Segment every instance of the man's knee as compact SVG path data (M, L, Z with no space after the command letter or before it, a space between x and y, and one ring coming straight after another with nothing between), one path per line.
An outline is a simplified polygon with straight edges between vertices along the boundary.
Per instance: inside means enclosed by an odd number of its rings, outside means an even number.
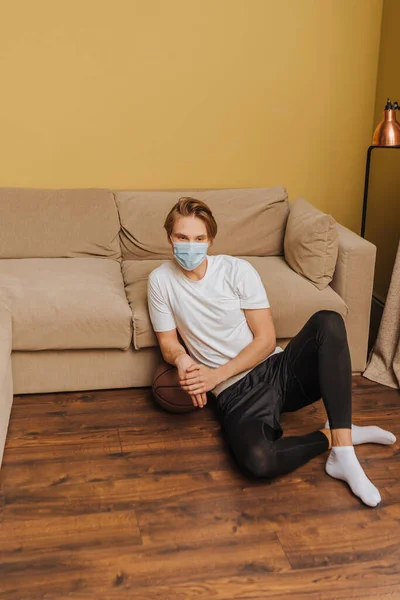
M278 466L276 453L263 446L255 445L249 447L243 462L243 465L246 471L252 475L258 477L273 477L279 474L279 470Z
M345 325L343 317L338 312L331 310L320 310L314 314L311 318L317 327L322 333L323 335L328 337L330 341L344 342L347 338Z

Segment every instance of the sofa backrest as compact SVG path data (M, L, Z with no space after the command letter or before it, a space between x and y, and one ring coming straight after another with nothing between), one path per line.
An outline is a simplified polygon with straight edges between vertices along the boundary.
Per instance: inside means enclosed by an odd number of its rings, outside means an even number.
M120 223L114 197L110 190L97 188L75 189L47 189L12 187L0 187L0 258L30 258L99 257L121 260L121 252L119 238Z
M213 244L207 253L254 256L282 255L285 229L289 211L287 191L282 185L269 188L256 188L195 190L113 190L115 197L121 223L120 240L123 259L167 259L171 257L171 248L168 244L166 231L163 226L167 214L181 196L192 196L207 203L212 211L218 226L218 232Z

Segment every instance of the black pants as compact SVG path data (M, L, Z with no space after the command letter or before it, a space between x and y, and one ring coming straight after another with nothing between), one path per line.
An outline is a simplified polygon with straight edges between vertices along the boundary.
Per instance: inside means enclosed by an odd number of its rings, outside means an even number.
M331 428L351 428L352 410L352 370L346 330L342 316L334 311L322 310L313 315L282 352L273 355L255 367L244 377L227 388L210 403L216 410L231 451L242 470L254 476L274 477L291 471L328 449L329 445L327 437L319 430L304 435L282 437L283 431L280 425L280 413L296 411L322 398Z

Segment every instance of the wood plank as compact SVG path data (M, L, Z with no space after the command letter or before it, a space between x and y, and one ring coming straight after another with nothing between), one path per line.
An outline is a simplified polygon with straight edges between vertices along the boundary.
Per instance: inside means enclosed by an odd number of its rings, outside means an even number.
M122 429L122 430L100 430L84 432L57 434L53 436L41 436L38 444L31 440L6 451L2 471L3 485L10 489L48 487L54 485L65 485L126 478L133 479L150 473L161 476L165 474L199 472L230 468L229 456L221 448L222 438L203 432L201 437L192 438L189 431L178 440L167 431L148 433Z
M313 523L315 527L326 522L337 521L339 517L349 524L362 524L379 521L379 515L376 511L372 516L368 512L360 511L357 503L347 507L342 503L333 507L331 503L317 502L313 499L312 509L308 511L306 505L302 503L300 509L294 501L291 506L285 505L284 510L278 501L279 493L273 498L269 498L263 501L258 497L249 498L244 496L225 497L210 499L206 498L201 502L182 501L166 506L161 502L158 507L152 505L151 510L144 504L137 506L137 517L144 545L163 544L167 546L179 543L205 540L228 537L234 539L246 534L259 534L260 538L265 533L275 531L280 539L280 532L295 530L304 523ZM290 491L282 486L280 490L282 495ZM295 496L298 490L295 485L291 495Z
M206 548L181 548L171 553L149 553L110 548L110 552L96 548L78 552L65 551L52 555L30 556L28 561L21 564L8 562L0 567L5 585L2 590L8 600L21 599L21 571L29 580L27 600L33 600L50 591L49 598L102 598L111 597L140 599L157 598L175 599L200 597L227 600L262 599L307 598L339 600L377 598L391 597L396 598L400 583L400 576L396 564L390 560L359 561L345 565L338 565L309 569L291 569L287 567L280 546L272 541L255 542L253 538L244 543L215 546L212 555Z
M5 453L1 473L1 480L3 489L25 489L46 488L51 486L84 483L98 478L101 466L101 478L106 480L115 476L118 471L122 473L121 477L130 472L130 468L121 457L121 448L117 431L110 430L100 431L93 432L78 432L71 434L60 434L52 436L42 436L36 443L32 440L27 443L12 448L8 447Z
M293 569L299 569L336 564L348 564L349 562L378 560L399 561L400 555L400 524L389 518L379 518L379 511L371 516L363 511L344 513L339 521L336 515L324 515L323 518L315 517L303 518L299 523L291 523L277 534Z
M156 506L161 501L168 504L183 498L192 498L200 500L206 496L213 497L223 494L229 494L240 487L240 481L234 480L228 472L220 472L212 473L205 472L193 473L185 473L138 476L133 475L124 479L90 481L82 485L59 485L43 488L35 488L30 490L14 488L5 491L5 503L4 510L5 518L11 519L19 516L32 518L40 511L42 516L53 514L61 515L76 514L85 514L89 512L102 512L116 506L122 509L129 509L134 503L136 507L145 501L147 507Z
M36 517L15 520L5 519L2 528L2 539L0 555L0 562L3 566L9 563L11 553L34 553L40 549L40 554L51 553L57 553L66 549L78 549L83 546L87 551L91 548L100 548L119 547L123 545L136 546L142 544L140 533L135 512L131 510L118 510L75 515L49 516L45 519Z
M260 571L247 575L231 577L212 578L208 577L200 581L190 578L187 582L148 586L144 589L140 587L131 588L128 573L121 573L121 584L118 590L118 597L125 599L132 598L132 592L135 600L175 600L193 600L194 598L222 600L281 600L291 599L300 600L381 600L398 598L399 574L384 562L377 562L356 563L345 566L328 567L298 571L294 570L283 570L278 573L264 573ZM110 600L116 597L105 592L101 597L102 600ZM86 600L87 596L73 596L78 600Z
M151 433L157 434L165 432L170 434L195 438L203 435L204 430L215 433L219 432L220 427L210 406L186 414L174 414L164 411L152 401L149 389L144 394L140 389L136 398L132 390L119 390L120 393L105 391L93 392L89 400L85 399L89 394L78 395L76 399L71 400L68 394L48 394L48 399L35 400L31 399L29 405L24 397L22 403L17 396L14 401L6 448L10 448L31 445L35 446L45 438L50 439L59 434L103 431L107 429L130 428L132 435L145 436ZM124 396L120 392L125 392Z
M119 590L128 585L131 591L154 585L163 585L167 576L170 583L184 583L190 580L199 582L206 578L243 575L250 576L259 572L268 573L288 568L288 561L275 534L272 533L261 538L252 536L242 537L237 540L224 540L200 545L183 545L173 548L141 548L113 545L108 548L91 546L76 550L66 550L50 554L46 552L25 552L25 559L23 563L24 575L30 582L30 589L35 588L39 591L45 589L45 581L41 578L46 574L52 577L51 592L60 594L69 592L78 578L91 590L111 591L120 578ZM16 586L21 575L20 556L8 556L2 561L1 568L4 585L3 590L11 592ZM36 576L39 570L42 577Z

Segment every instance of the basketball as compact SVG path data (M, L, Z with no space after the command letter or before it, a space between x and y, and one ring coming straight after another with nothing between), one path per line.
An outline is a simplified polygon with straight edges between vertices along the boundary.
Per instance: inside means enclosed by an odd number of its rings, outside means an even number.
M197 407L193 405L192 399L188 393L183 390L179 383L179 375L177 367L163 361L157 368L153 377L152 390L153 396L157 404L169 412L176 413L184 413L196 410Z

